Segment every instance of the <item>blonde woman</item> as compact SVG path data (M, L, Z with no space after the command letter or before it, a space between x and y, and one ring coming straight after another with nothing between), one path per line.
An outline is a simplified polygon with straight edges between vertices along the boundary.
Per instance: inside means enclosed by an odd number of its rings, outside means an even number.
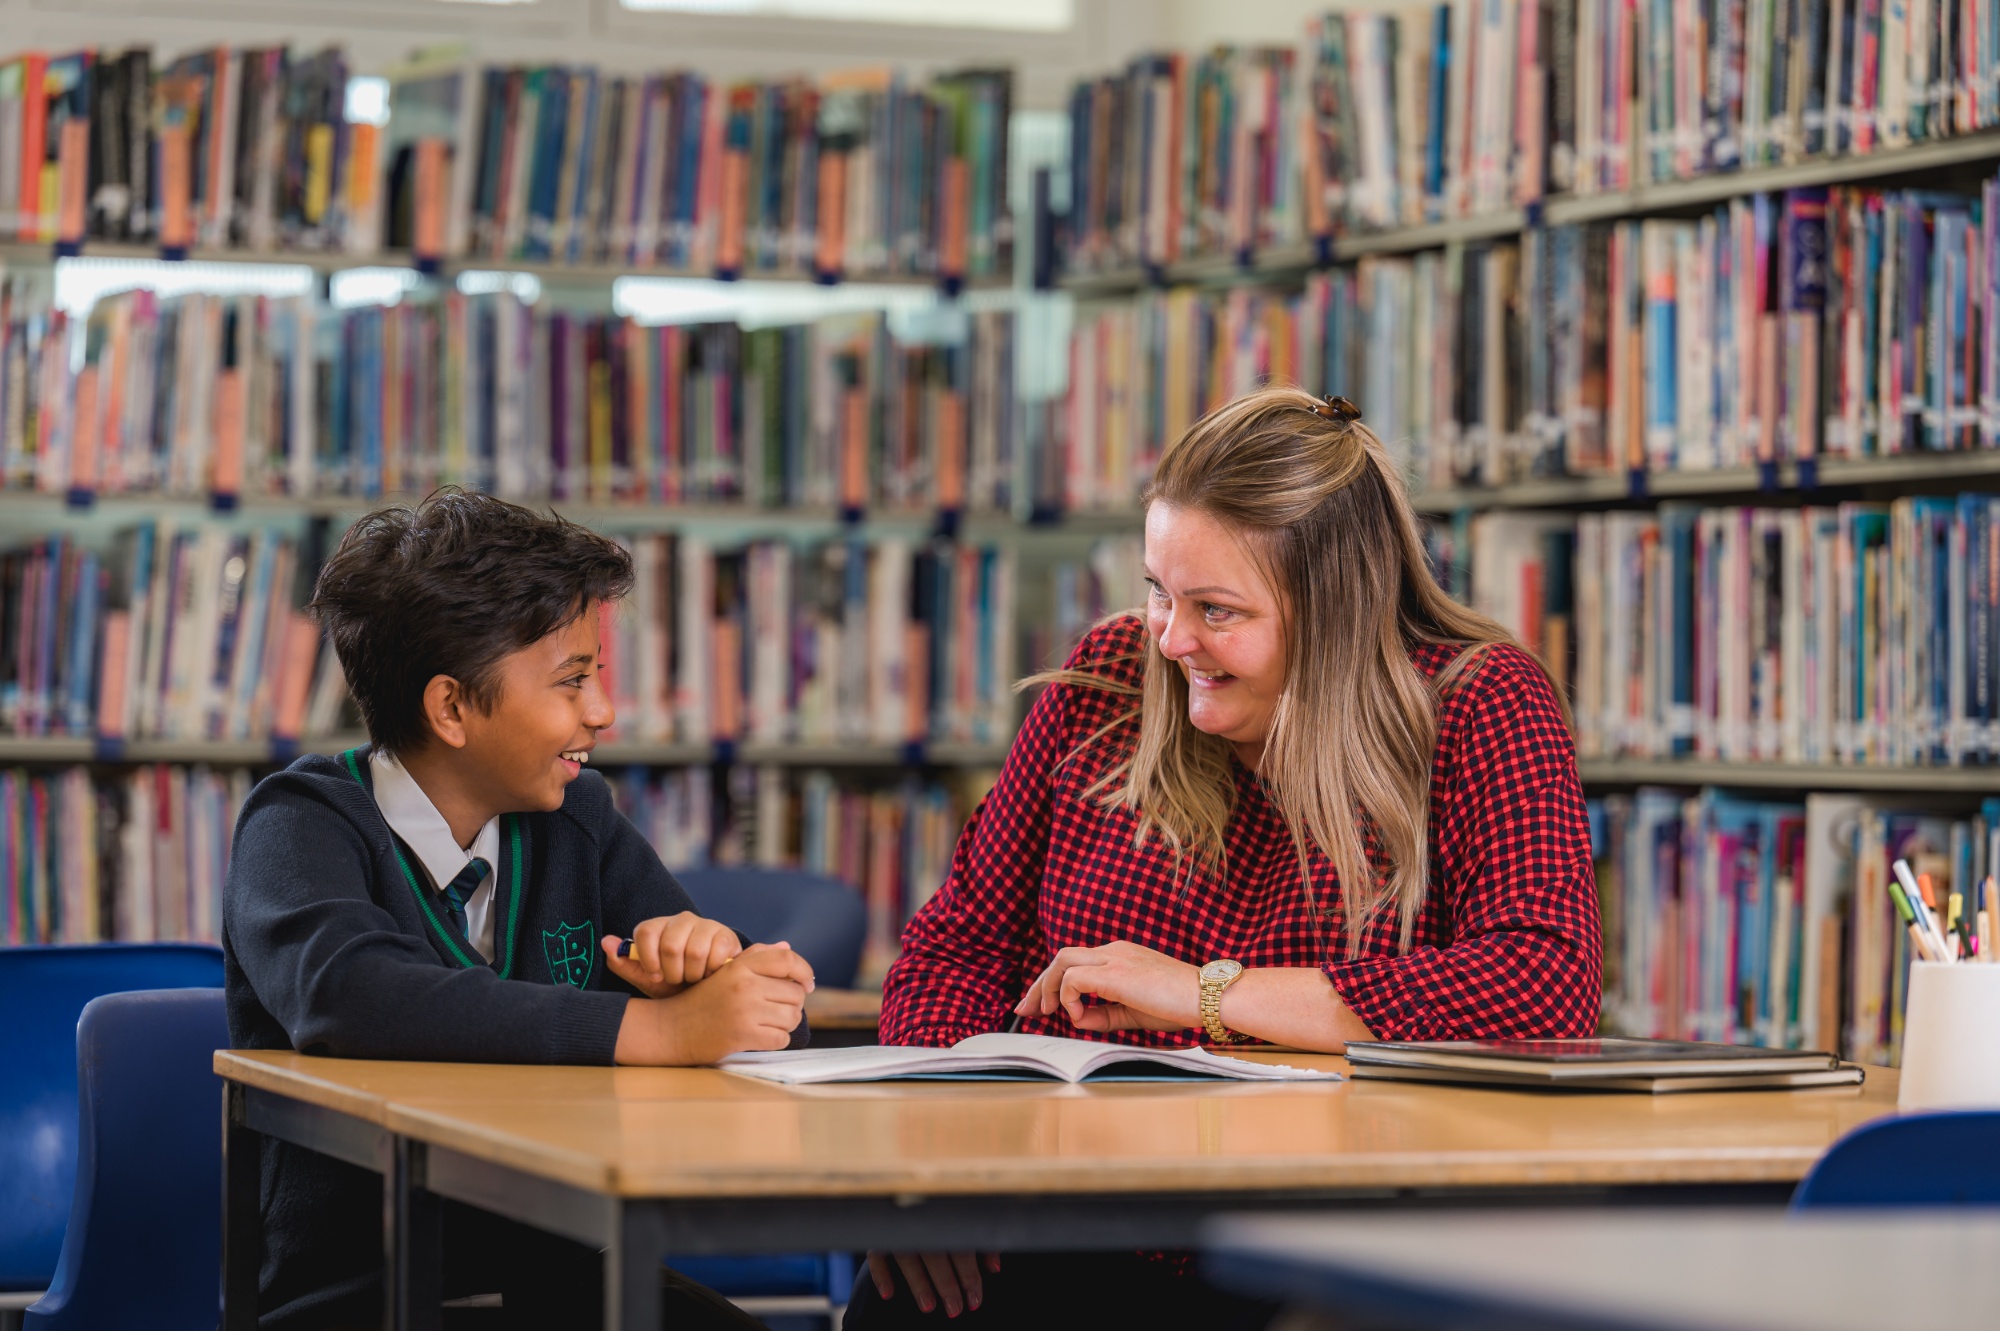
M1146 607L1094 628L1035 702L993 790L960 837L947 880L909 925L884 990L883 1040L940 1046L1020 1020L1026 1031L1147 1044L1245 1038L1338 1052L1348 1039L1590 1036L1601 1002L1601 943L1586 814L1563 707L1543 668L1496 624L1449 599L1434 582L1399 472L1350 402L1270 387L1203 418L1165 455L1145 501ZM994 1256L873 1254L850 1325L881 1326L976 1310L972 1325L1051 1324L1115 1287L1116 1312L1155 1311L1177 1326L1208 1296L1166 1262L1141 1258L1008 1255L1004 1274Z

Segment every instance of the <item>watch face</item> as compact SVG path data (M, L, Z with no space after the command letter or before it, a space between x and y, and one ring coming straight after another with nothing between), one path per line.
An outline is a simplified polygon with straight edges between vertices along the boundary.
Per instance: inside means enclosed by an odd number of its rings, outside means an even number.
M1241 974L1244 968L1241 963L1233 960L1217 960L1209 963L1203 967L1200 973L1203 979L1213 981L1223 981L1232 980Z

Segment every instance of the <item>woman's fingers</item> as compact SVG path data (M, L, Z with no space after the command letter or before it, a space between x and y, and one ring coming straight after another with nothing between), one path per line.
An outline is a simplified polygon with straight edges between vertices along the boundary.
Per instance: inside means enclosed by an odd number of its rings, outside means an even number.
M893 1258L920 1309L928 1314L938 1306L938 1296L927 1271L923 1254L897 1252Z
M1049 965L1033 984L1016 1010L1023 1015L1051 1015L1062 1006L1061 992L1066 976L1075 968L1081 966L1096 966L1104 964L1107 948L1070 948L1060 949Z
M1081 1018L1089 1009L1083 1000L1083 995L1088 994L1116 1001L1119 976L1114 973L1114 968L1104 964L1072 967L1064 973L1059 988L1059 1004L1074 1024L1082 1025Z
M937 1295L944 1305L948 1316L956 1318L964 1310L966 1296L960 1285L953 1254L928 1252L921 1254L922 1262Z
M895 1292L895 1285L893 1271L893 1260L890 1254L870 1250L865 1257L870 1275L881 1298L886 1301L893 1299Z
M950 1256L951 1263L965 1297L968 1310L978 1310L983 1300L983 1286L977 1254L972 1252L952 1252Z

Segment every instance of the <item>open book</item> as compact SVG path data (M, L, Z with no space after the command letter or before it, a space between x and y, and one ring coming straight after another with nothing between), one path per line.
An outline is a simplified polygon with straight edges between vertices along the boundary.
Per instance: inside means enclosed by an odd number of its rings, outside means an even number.
M1257 1081L1342 1080L1336 1072L1260 1063L1217 1055L1201 1048L1155 1049L1065 1038L1010 1033L987 1033L963 1040L948 1049L882 1046L743 1053L723 1059L722 1069L749 1077L791 1084L937 1078L980 1080L1051 1079L1067 1082L1209 1078Z

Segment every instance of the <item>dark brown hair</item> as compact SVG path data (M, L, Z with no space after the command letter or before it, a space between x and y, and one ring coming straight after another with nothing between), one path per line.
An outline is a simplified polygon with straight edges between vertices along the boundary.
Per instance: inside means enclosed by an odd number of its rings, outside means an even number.
M372 741L391 755L420 750L431 737L421 704L425 687L438 674L457 680L475 706L488 712L498 700L497 668L503 657L569 625L600 601L619 599L634 580L629 555L609 538L551 513L544 515L494 497L445 488L413 506L396 505L371 512L349 528L319 573L311 606L333 645Z

